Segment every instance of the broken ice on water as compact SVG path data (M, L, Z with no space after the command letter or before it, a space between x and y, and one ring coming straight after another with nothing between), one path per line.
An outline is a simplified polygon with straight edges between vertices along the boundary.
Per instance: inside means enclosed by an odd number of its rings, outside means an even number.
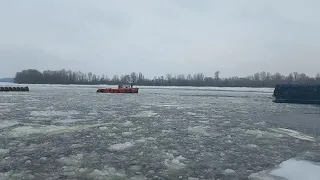
M259 93L260 89L243 88L190 88L186 91L180 91L176 88L173 93L170 88L151 88L134 95L117 95L95 94L95 87L89 86L32 85L37 93L11 94L10 95L0 94L0 133L1 137L0 152L0 179L137 179L184 179L193 180L218 179L222 180L237 179L258 179L287 178L288 180L305 179L319 176L318 156L307 160L300 160L297 156L308 151L316 151L320 149L319 134L299 126L292 127L270 122L269 117L275 117L277 112L283 114L297 112L317 113L319 109L306 106L274 104L269 100L272 90L268 89L261 89L265 93ZM278 119L280 123L286 119Z

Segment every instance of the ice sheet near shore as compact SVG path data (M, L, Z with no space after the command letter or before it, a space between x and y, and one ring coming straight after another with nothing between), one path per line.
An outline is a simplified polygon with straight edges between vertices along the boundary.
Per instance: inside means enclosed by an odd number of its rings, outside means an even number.
M295 159L290 159L282 163L276 168L272 170L268 170L257 173L251 174L249 177L250 180L285 180L297 180L319 180L320 176L320 163L316 163L308 161L301 160Z

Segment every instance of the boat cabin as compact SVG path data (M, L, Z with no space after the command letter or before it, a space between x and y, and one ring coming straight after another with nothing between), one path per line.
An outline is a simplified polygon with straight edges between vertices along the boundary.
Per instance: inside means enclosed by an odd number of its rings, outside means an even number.
M122 89L133 88L133 87L132 83L131 85L124 85L120 84L119 86L118 84L118 89Z

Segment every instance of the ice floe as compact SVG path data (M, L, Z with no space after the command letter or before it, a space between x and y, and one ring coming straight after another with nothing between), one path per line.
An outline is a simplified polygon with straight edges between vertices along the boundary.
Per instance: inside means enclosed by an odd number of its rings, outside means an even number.
M8 149L0 149L0 158L2 158L11 151ZM0 179L1 180L1 177Z
M317 163L303 160L295 159L290 159L282 163L277 167L275 169L262 171L258 173L251 174L249 177L250 180L319 180L320 174L320 163Z
M254 144L248 144L247 146L250 148L257 148L258 146Z
M225 171L224 169L224 174L228 174L228 175L237 173L234 171L236 170L230 169L226 169Z
M109 179L115 179L126 177L125 172L123 171L117 171L115 168L111 167L105 167L105 168L101 170L95 169L90 173L87 176L87 178L92 179L104 179L102 180Z
M30 114L32 116L42 116L46 117L57 116L65 116L76 115L80 113L74 110L63 112L65 111L55 111L49 110L47 111L31 111Z
M288 135L295 138L307 141L311 141L313 142L315 141L314 137L309 136L297 131L292 130L283 128L271 128L269 129L275 132L283 134Z
M6 120L4 121L0 121L0 129L7 128L18 124L18 122L14 121L10 121Z
M163 161L163 165L167 167L169 169L181 169L185 167L186 167L185 161L186 162L187 160L188 159L180 155L176 157L171 153L169 152L167 152L164 157L167 158Z
M109 148L109 150L114 151L121 151L125 150L134 146L136 144L133 142L124 142L126 143L122 143L111 145Z
M135 115L131 116L132 117L153 117L158 115L159 114L152 111L142 111L140 112Z
M10 134L14 137L22 136L26 135L37 134L53 134L58 133L71 132L79 130L82 130L89 127L90 126L60 126L50 125L48 126L23 126L17 127L11 130Z
M192 177L188 177L188 180L199 180L199 178Z
M83 159L84 155L83 157L83 154L78 154L76 155L72 155L69 157L60 157L62 158L58 159L58 162L62 163L64 165L68 166L72 166L79 165L79 164Z
M194 116L198 114L191 112L190 112L186 112L187 116L188 115Z
M149 138L142 138L135 141L137 143L144 143L148 141L153 141L156 139L152 137L147 137Z
M85 119L70 119L72 118L68 119L58 120L53 121L59 123L63 124L76 123L81 121L85 121Z
M103 126L98 128L101 130L107 130L109 128L105 126Z
M205 126L196 126L192 127L188 127L188 129L187 129L190 134L193 134L205 136L210 136L210 134L206 132L207 127Z
M244 133L251 135L254 135L258 138L273 138L277 137L275 138L283 137L283 135L282 134L274 133L266 131L256 130L248 130Z
M122 136L130 136L134 133L130 132L124 132L123 131Z
M130 121L127 121L123 123L124 128L125 127L130 127L135 125Z
M185 167L187 165L177 159L171 159L173 160L168 159L164 159L166 160L162 163L169 169L181 169Z

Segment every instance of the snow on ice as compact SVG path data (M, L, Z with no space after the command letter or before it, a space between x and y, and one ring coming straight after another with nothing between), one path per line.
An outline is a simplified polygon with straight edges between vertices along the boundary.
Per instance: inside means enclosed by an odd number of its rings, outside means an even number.
M296 159L290 159L282 163L276 168L272 170L268 170L262 171L258 173L251 174L249 177L250 180L278 180L282 179L291 180L319 180L320 174L320 163L316 163L308 161Z

